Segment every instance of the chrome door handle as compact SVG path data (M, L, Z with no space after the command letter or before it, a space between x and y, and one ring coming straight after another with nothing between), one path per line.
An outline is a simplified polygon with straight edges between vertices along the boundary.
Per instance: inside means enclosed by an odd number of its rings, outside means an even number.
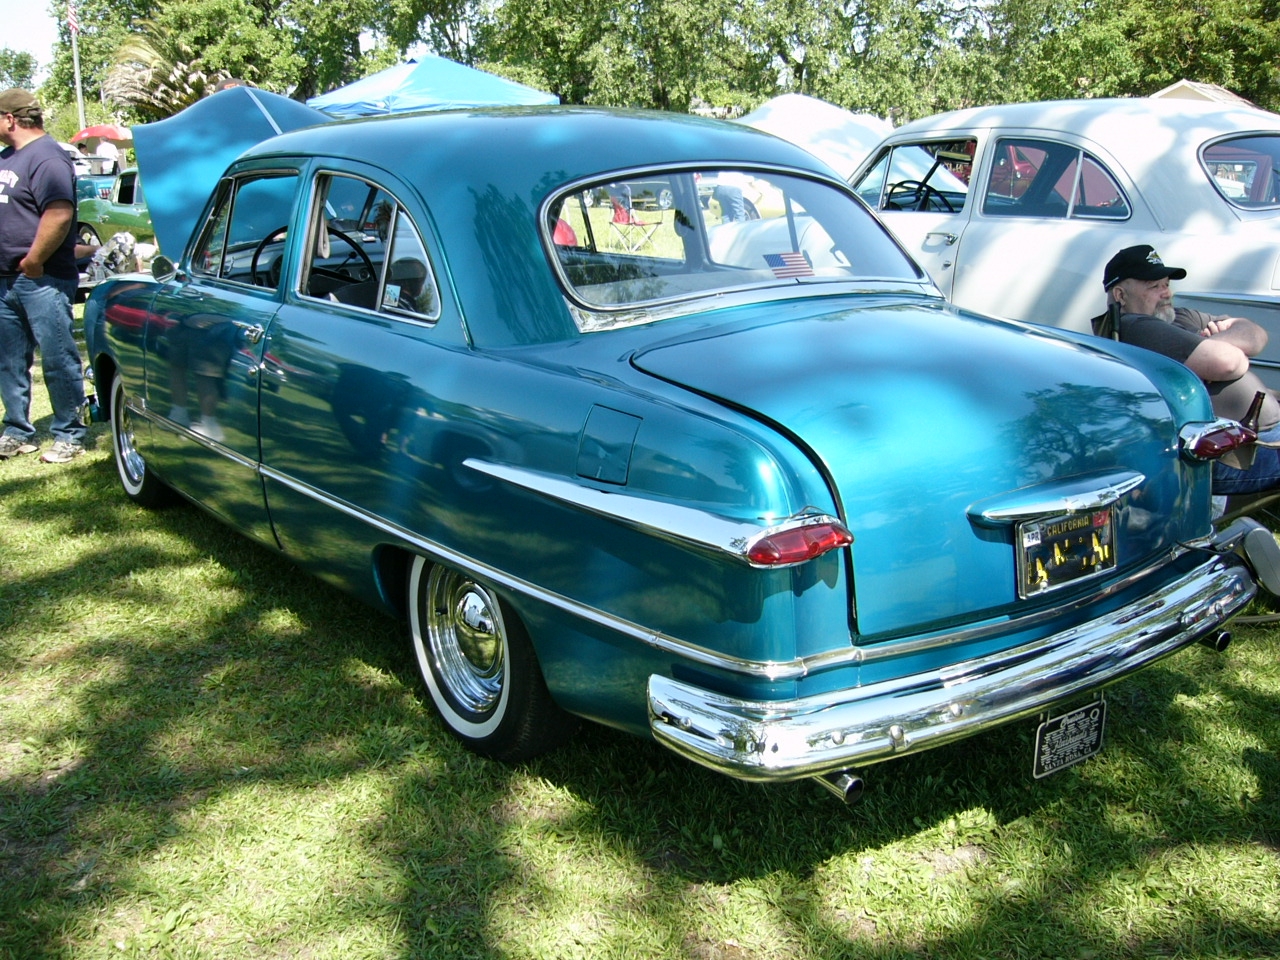
M265 328L258 324L247 324L233 320L235 326L240 329L242 337L248 342L252 344L256 344L260 342L265 334Z
M930 237L941 237L947 245L953 245L958 239L958 235L948 232L930 232L925 235L926 239Z

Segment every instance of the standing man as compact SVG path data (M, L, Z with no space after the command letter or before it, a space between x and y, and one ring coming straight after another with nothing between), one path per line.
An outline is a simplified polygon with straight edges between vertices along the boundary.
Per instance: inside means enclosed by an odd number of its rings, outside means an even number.
M1205 383L1216 416L1242 421L1258 392L1265 394L1258 421L1259 440L1269 444L1280 441L1280 404L1250 367L1250 359L1266 347L1268 336L1260 326L1245 318L1211 315L1175 306L1169 280L1181 280L1188 274L1184 268L1166 266L1152 246L1140 245L1121 249L1106 265L1102 282L1110 303L1118 303L1122 311L1118 330L1119 340L1158 352L1184 364ZM1258 445L1252 467L1237 470L1220 461L1214 462L1213 489L1215 494L1256 493L1280 487L1280 455L1274 447Z
M82 454L86 427L79 418L85 397L81 361L73 333L72 305L78 284L74 231L76 195L71 157L43 130L42 108L30 93L13 87L0 93L0 190L0 399L4 405L3 433L0 437L0 460L37 451L36 431L30 419L31 371L37 344L53 411L51 430L55 443L39 458L46 463L65 463Z

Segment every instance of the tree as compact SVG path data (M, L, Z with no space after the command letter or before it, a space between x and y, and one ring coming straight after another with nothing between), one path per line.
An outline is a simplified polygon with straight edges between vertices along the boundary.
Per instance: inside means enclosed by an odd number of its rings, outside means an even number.
M0 49L0 88L18 87L29 90L33 89L33 81L38 64L34 56L24 51L17 51L6 47Z

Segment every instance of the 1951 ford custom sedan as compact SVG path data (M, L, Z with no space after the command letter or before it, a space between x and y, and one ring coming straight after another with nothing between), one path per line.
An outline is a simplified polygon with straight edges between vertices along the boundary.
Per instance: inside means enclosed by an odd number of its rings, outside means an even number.
M1247 438L1238 424L1214 420L1205 391L1184 367L1113 341L969 315L952 307L839 178L797 147L740 126L684 117L563 107L446 113L332 123L282 133L244 151L219 178L177 262L99 285L85 311L89 351L125 494L145 505L177 492L271 549L403 619L429 696L449 729L480 754L516 760L556 746L578 716L653 737L690 759L745 780L818 778L839 794L857 793L857 768L1023 718L1047 715L1032 763L1040 775L1096 750L1102 731L1102 687L1196 640L1222 641L1224 625L1274 572L1275 540L1249 520L1215 532L1210 511L1210 459ZM161 231L167 180L139 148ZM670 206L634 202L659 184Z

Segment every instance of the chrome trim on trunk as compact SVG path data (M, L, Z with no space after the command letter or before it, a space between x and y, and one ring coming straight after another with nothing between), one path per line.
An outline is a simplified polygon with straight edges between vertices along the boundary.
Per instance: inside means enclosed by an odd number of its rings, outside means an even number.
M740 779L763 781L813 777L948 743L1080 696L1126 676L1214 631L1251 601L1257 588L1243 559L1232 555L1213 558L1162 589L1085 624L984 658L825 695L781 701L749 701L729 697L661 675L650 676L648 696L651 732L660 743L696 762Z

